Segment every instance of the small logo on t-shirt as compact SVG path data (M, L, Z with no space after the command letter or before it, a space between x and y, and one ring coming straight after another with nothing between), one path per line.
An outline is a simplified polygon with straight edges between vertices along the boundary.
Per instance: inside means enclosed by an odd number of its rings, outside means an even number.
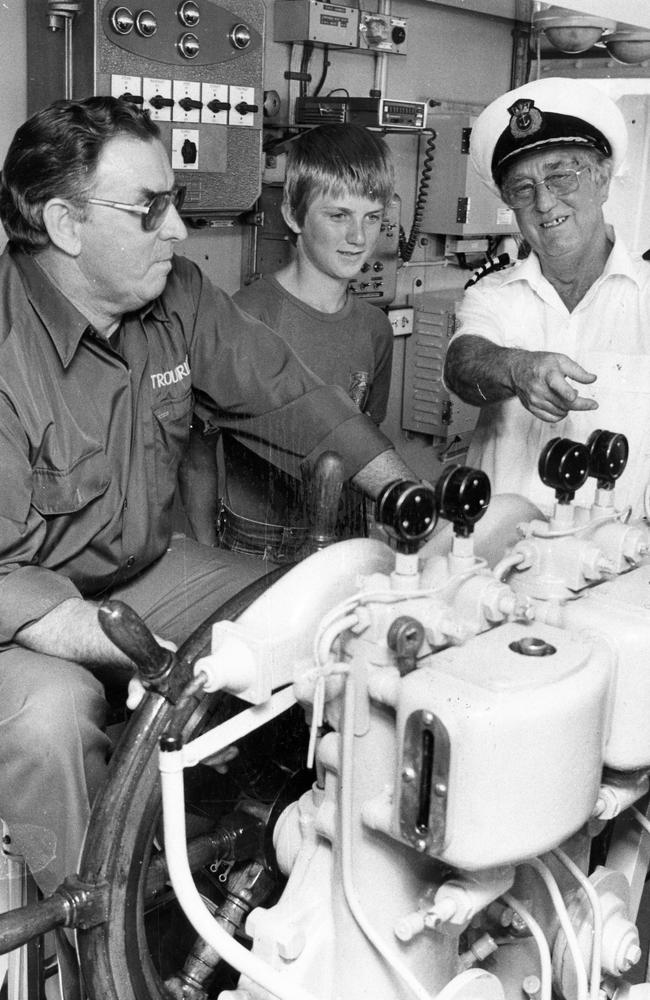
M348 392L350 397L357 406L363 411L368 399L370 384L368 371L357 371L351 373Z

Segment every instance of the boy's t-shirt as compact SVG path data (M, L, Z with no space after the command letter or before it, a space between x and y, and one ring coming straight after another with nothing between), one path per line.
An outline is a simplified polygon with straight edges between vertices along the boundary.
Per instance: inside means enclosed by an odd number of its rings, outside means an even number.
M262 320L284 339L307 366L326 383L339 385L349 393L378 425L386 418L392 364L393 338L391 325L382 310L350 292L342 309L335 313L324 313L306 304L284 289L273 276L264 276L240 290L232 297L241 309ZM226 477L224 499L229 508L241 516L269 524L295 526L306 523L301 484L255 454L227 433L222 439ZM347 534L360 534L358 493L350 488L344 503Z

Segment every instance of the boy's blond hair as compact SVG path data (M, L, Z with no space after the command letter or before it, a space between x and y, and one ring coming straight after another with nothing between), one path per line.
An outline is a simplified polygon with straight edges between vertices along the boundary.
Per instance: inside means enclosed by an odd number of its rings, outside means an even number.
M386 207L393 196L395 181L390 151L381 137L360 125L332 123L310 129L291 142L288 150L283 199L285 205L299 226L303 226L307 210L312 200L320 195L330 193L336 196L344 193L378 202Z

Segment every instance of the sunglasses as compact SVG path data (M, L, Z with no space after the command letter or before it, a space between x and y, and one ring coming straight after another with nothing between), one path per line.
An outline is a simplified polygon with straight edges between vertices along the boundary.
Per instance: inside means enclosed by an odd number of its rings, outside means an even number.
M91 204L114 208L140 215L143 229L147 232L153 231L161 226L171 206L180 212L185 196L186 190L185 186L178 186L170 191L162 192L155 195L147 205L137 205L91 197L87 200Z

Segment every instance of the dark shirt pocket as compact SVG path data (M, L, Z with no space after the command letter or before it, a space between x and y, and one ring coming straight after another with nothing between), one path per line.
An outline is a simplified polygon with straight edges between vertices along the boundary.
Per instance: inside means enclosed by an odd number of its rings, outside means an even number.
M154 432L156 440L156 459L162 473L170 469L175 471L188 444L193 405L193 394L191 389L179 398L170 398L156 407L153 412L155 417Z
M106 492L110 483L110 473L104 452L100 447L95 451L81 456L73 465L66 469L57 469L50 467L38 467L33 469L32 474L33 489L32 502L35 509L43 516L53 516L69 514L82 510L92 501Z

